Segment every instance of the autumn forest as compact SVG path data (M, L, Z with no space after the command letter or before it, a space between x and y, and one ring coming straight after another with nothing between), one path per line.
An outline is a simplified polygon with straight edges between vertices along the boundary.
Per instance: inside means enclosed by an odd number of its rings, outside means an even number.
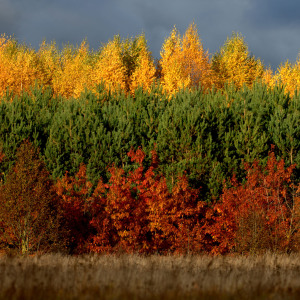
M24 254L54 252L74 254L97 253L188 254L193 253L224 254L231 253L300 252L300 95L297 89L300 85L300 57L295 64L284 62L275 70L265 66L261 60L251 55L243 36L237 33L228 38L217 53L211 54L204 49L194 22L182 36L174 27L162 46L159 60L153 60L144 35L126 39L116 36L98 50L90 50L86 40L80 46L66 45L61 49L54 43L43 42L38 51L3 34L0 39L0 251Z

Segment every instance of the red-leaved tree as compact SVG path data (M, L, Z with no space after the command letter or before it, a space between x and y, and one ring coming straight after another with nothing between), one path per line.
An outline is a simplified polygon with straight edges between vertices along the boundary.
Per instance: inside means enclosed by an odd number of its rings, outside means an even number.
M286 168L283 159L277 161L274 152L270 152L266 166L264 167L256 160L252 165L246 164L245 169L247 173L245 184L239 183L235 177L232 178L232 186L224 188L220 203L215 204L213 214L214 224L207 229L216 244L212 251L214 253L225 253L230 251L245 252L259 252L268 250L277 251L289 251L299 247L299 243L295 243L299 229L299 187L298 192L291 179L293 170L296 165L292 165Z
M39 251L55 251L64 249L64 241L61 239L63 232L61 225L61 215L60 211L59 200L53 187L53 183L51 179L44 163L39 156L39 150L32 145L29 140L24 140L17 150L15 163L7 175L4 184L0 186L0 211L1 233L0 237L1 241L6 247L17 251L23 254Z
M87 180L86 167L82 163L76 175L72 177L67 172L63 178L57 180L55 188L56 188L56 192L60 197L60 205L62 210L65 229L66 229L66 233L65 240L71 253L83 253L87 251L86 246L87 241L91 233L91 228L89 224L90 220L90 217L88 209L88 204L90 200L90 196L92 185L92 183Z
M103 252L121 250L131 252L136 251L144 253L162 252L184 252L202 249L204 236L199 235L205 213L206 205L198 202L198 190L191 189L185 176L180 177L171 192L169 191L165 177L156 173L158 162L156 151L152 151L152 163L148 169L144 169L143 162L146 155L140 148L136 151L131 150L128 155L138 166L135 170L126 174L123 169L114 167L110 169L111 176L108 184L105 184L100 180L93 194L90 209L93 216L91 223L96 232L90 244L90 250L97 252Z

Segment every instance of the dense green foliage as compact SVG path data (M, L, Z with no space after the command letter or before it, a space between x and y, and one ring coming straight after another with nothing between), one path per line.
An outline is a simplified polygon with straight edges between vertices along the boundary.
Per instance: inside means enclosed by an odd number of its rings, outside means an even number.
M50 89L43 91L35 87L30 96L25 93L20 96L13 97L7 93L0 103L0 149L6 156L0 167L2 174L7 174L15 159L16 150L24 139L28 138L38 147L53 178L62 177L67 170L72 174L78 171L80 163L84 162L87 166L87 172L90 180L94 183L101 177L107 182L108 178L107 167L113 163L126 169L131 169L131 163L127 155L128 150L141 146L147 155L155 146L159 157L161 170L167 177L171 186L179 173L186 172L192 186L201 188L203 200L217 199L224 183L235 172L240 179L244 177L243 162L252 162L255 158L266 161L271 144L275 146L274 151L278 157L283 157L288 165L297 163L296 175L299 179L300 153L300 96L296 94L291 100L280 86L271 90L265 85L257 83L251 89L246 87L237 91L234 86L228 86L222 91L213 90L205 93L200 89L192 91L183 90L174 95L172 99L167 99L159 88L153 88L149 94L141 89L136 90L135 96L118 93L110 93L100 86L97 95L88 90L77 99L65 99L61 97L54 97Z

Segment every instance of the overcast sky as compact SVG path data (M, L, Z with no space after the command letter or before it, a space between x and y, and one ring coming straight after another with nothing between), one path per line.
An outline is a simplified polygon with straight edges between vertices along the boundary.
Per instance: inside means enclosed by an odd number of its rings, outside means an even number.
M227 37L231 35L233 31L241 33L244 37L251 53L262 60L266 66L271 65L274 69L282 62L288 60L295 62L300 51L300 0L294 0L83 0L0 0L0 32L10 35L14 34L18 41L23 42L37 48L44 39L48 42L55 40L59 46L65 43L80 44L86 37L92 49L97 49L115 35L120 34L123 38L135 36L144 32L154 58L158 58L163 42L174 26L183 34L189 25L194 21L205 49L212 53L216 52L224 43Z

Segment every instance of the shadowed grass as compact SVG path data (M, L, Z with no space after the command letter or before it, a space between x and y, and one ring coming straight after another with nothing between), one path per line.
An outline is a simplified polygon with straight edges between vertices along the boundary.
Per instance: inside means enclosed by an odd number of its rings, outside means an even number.
M108 255L98 256L90 255L78 257L55 255L46 255L31 257L10 257L4 256L0 258L0 299L126 299L250 299L298 299L300 295L300 255L277 255L267 254L260 256L213 257L205 256L152 256L146 257L135 255L122 255L118 256Z

